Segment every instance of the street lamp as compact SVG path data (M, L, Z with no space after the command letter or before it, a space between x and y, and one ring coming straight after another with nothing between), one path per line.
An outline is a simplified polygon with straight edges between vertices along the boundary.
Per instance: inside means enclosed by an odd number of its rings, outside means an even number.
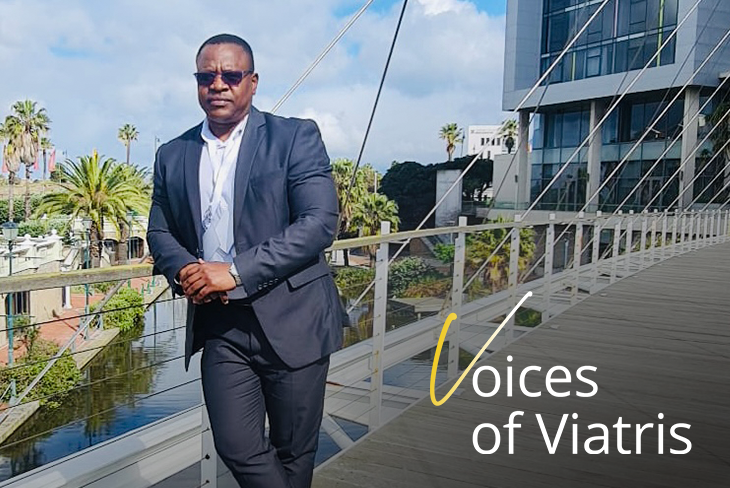
M85 217L82 221L82 226L83 224L85 238L84 255L84 269L90 269L90 232L92 224L91 218ZM88 325L89 317L89 284L88 282L84 284L85 292L85 317ZM84 327L84 339L88 341L88 327Z
M18 235L18 225L13 222L7 222L2 225L3 236L8 243L9 257L9 270L8 277L13 275L12 264L13 248L14 242ZM13 359L13 297L12 293L8 293L7 300L8 307L7 314L8 344L8 365L13 365Z

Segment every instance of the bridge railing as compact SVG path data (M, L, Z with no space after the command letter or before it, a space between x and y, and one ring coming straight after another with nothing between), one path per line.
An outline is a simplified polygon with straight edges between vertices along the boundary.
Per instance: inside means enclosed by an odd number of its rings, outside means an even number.
M325 457L344 451L361 436L380 427L413 403L427 396L434 351L447 314L457 314L449 329L437 371L437 386L456 377L527 290L535 294L510 321L486 353L500 349L571 305L614 282L670 257L728 240L730 214L727 210L702 212L583 215L574 222L549 220L524 222L516 215L514 221L467 226L465 217L454 227L392 233L385 222L379 235L335 242L328 251L344 305L349 311L352 324L345 332L345 348L332 355L322 427L329 445L319 445ZM75 342L62 357L71 358L117 349L129 360L112 355L106 372L104 356L71 385L4 405L4 423L20 418L12 413L44 400L39 416L58 395L60 405L75 403L74 413L45 431L32 420L0 444L0 453L13 467L0 486L26 487L77 486L149 486L199 462L199 480L190 486L224 486L227 474L219 471L200 390L196 361L189 375L170 373L155 385L159 371L182 371L182 355L169 341L180 343L184 326L186 299L171 297L159 276L152 287L151 265L134 265L51 274L16 276L0 279L0 294L11 295L65 289L79 299L78 285L114 283L141 290L145 303L125 308L147 307L148 326L135 334L117 335L105 342ZM108 419L163 394L186 399L166 415L152 414L106 436L99 433L109 426ZM82 424L90 439L83 450L28 465L31 454L40 452L58 431L66 431L71 423ZM41 330L76 320L77 331L98 316L103 324L115 322L105 317L125 310L109 301L112 307L87 311L79 302L69 314L28 325ZM0 390L8 389L10 380L28 381L27 369L48 366L48 357L29 361L20 360L2 370ZM126 376L131 393L118 395L116 390ZM10 322L0 334L19 333ZM91 341L103 332L98 319ZM80 401L88 401L85 409L77 408ZM169 309L171 317L157 318Z

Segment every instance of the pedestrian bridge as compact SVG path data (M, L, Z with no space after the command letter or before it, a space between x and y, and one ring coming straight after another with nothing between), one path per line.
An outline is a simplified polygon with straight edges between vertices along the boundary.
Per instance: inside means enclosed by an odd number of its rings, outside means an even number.
M391 234L384 227L382 236L336 242L332 250L378 246L373 292L358 284L371 315L362 315L368 333L332 357L321 437L335 443L338 452L321 461L315 473L315 487L628 486L727 486L729 467L730 369L730 240L728 236L728 212L592 215L569 221L520 222L457 227ZM67 486L130 487L230 487L236 486L215 455L203 405L198 405L8 479L0 486L38 488ZM434 349L448 312L459 315L449 329L439 368L437 398L448 391L466 362L478 351L521 297L530 290L534 295L524 304L543 320L537 328L510 320L477 365L490 365L500 371L539 363L543 370L531 374L526 385L534 391L545 385L545 371L558 364L572 371L583 365L593 365L599 393L591 398L512 395L480 398L471 388L471 374L446 404L436 408L428 397L429 364L422 368L408 360ZM411 239L447 233L455 243L447 295L439 312L402 322L401 304L389 289L389 269L397 246ZM619 456L613 443L608 456L563 455L571 449L570 427L575 422L582 445L588 423L614 424L621 415L626 423L657 423L661 412L666 424L691 423L692 452L683 456L656 455L657 433L644 431L642 456ZM150 267L130 266L107 271L92 270L44 280L10 278L0 281L0 293L148 275ZM525 411L513 456L504 447L492 455L478 455L472 444L472 430L481 423L506 424L511 411ZM578 420L570 420L553 456L548 454L533 414L541 412L552 433L565 413L579 413ZM504 237L482 264L473 260L471 234L488 232ZM490 270L501 252L505 284L500 288L477 292L473 288ZM526 238L534 242L534 256L524 263L528 247L520 245ZM635 450L632 429L625 444Z

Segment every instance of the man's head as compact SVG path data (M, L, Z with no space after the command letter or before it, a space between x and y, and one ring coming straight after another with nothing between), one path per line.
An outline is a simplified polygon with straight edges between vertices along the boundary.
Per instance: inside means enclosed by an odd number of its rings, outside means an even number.
M254 63L252 50L247 42L239 37L228 34L221 34L206 40L199 49L196 59L199 103L210 121L215 124L226 126L234 126L243 119L250 109L253 95L257 92L258 75L254 73Z

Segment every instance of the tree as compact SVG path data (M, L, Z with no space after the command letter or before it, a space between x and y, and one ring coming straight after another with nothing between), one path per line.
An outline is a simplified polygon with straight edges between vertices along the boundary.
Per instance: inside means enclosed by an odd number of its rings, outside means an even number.
M118 234L123 234L118 223L126 220L128 211L147 213L150 202L148 187L140 186L139 180L130 177L130 169L111 158L104 158L95 151L92 155L79 157L77 161L67 159L61 170L61 183L55 183L59 191L44 195L41 203L36 211L38 215L45 213L61 213L70 215L72 219L79 217L88 217L92 219L91 232L91 254L93 266L98 266L101 258L101 244L103 240L103 229L105 221L111 220L115 226Z
M43 180L46 181L47 161L47 153L53 146L50 140L46 137L42 137L40 141L40 150L42 151L43 161Z
M448 160L450 163L453 159L453 154L456 144L464 141L462 128L461 130L456 123L451 123L442 127L439 134L440 138L445 140L447 144L446 150L448 155Z
M349 232L354 208L357 203L365 193L365 188L362 170L359 170L351 189L350 190L354 168L354 162L350 159L337 159L332 162L332 173L335 184L338 197L340 218L340 229L338 229L338 238L341 238ZM350 194L348 199L348 190Z
M398 214L398 206L394 201L390 200L384 195L375 193L371 193L364 196L354 208L351 225L352 230L357 229L361 236L379 235L382 221L387 221L391 223L391 232L397 232L400 221ZM375 256L375 246L369 246L368 251L373 263Z
M149 168L143 168L133 165L124 165L121 170L125 172L127 180L140 189L144 195L151 195L152 191L151 175ZM117 263L128 260L128 244L129 238L132 232L133 219L130 218L130 212L127 212L124 219L118 219L117 224L119 231L119 240L116 252L116 259Z
M37 102L29 100L15 102L11 108L12 114L6 117L2 132L4 139L8 141L5 156L9 173L10 193L10 199L12 203L13 193L13 185L17 172L20 168L20 164L25 164L26 168L25 215L26 220L30 217L30 192L29 187L31 171L31 165L35 164L43 135L47 133L49 129L50 120L44 108L38 109ZM14 214L11 208L10 215Z
M8 204L8 218L12 223L14 214L14 193L15 175L20 166L19 152L16 148L15 144L19 136L20 127L15 118L8 116L3 124L0 124L0 140L2 143L2 158L9 174L8 177L9 193Z
M30 219L31 210L30 207L30 185L32 166L36 163L39 153L43 136L48 132L50 121L44 108L37 109L37 103L30 100L23 100L15 103L12 108L15 117L16 117L21 128L20 133L21 146L28 146L25 148L21 149L21 162L25 164L26 171L25 194L24 200L25 216L26 220Z
M510 245L508 239L496 253L494 252L498 245L510 231L510 229L500 228L467 235L466 242L466 257L465 264L466 276L469 277L484 266L482 277L476 281L481 285L486 285L494 293L505 288L508 281L510 257ZM520 255L518 259L518 270L524 272L532 261L535 250L535 234L533 230L528 228L522 228L520 232ZM449 264L453 262L454 250L453 244L440 244L436 250L437 257L443 262ZM491 223L504 223L509 222L501 216Z
M119 129L118 133L118 137L119 141L123 143L126 149L126 164L129 165L130 163L130 153L131 143L137 140L139 134L135 126L130 124L125 124Z
M504 139L509 153L510 155L515 145L515 141L518 133L518 125L516 120L512 119L507 119L509 120L504 121L499 133Z
M411 230L416 228L424 219L436 202L436 175L439 170L446 169L454 169L465 170L472 162L474 156L467 156L462 158L457 158L453 161L436 164L425 165L415 162L406 162L391 166L383 177L379 190L398 204L401 230ZM462 197L464 201L483 201L486 197L486 191L492 182L493 164L491 160L479 159L472 166L463 178ZM425 224L429 228L434 225L433 214Z

